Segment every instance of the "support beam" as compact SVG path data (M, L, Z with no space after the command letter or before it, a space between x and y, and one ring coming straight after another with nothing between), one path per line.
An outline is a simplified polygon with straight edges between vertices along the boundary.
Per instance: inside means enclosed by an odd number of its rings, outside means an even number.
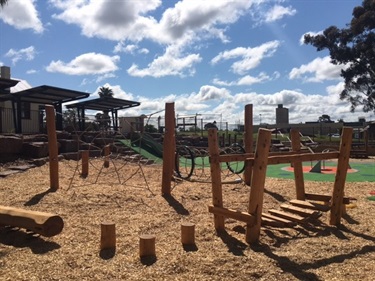
M161 191L162 195L171 195L171 184L175 162L175 153L176 149L175 136L175 114L174 103L166 103L165 108L165 132L163 142L163 161L162 184L162 189Z
M253 167L252 179L251 186L249 202L248 211L251 215L255 216L255 224L251 225L248 224L246 230L246 242L251 243L258 241L260 233L262 212L263 210L264 188L267 168L267 164L272 135L270 130L260 128L258 132L258 136Z
M222 190L221 173L221 168L219 160L220 155L219 148L218 138L217 133L217 129L212 128L208 130L209 151L210 159L210 169L212 185L212 202L214 207L223 208ZM214 213L214 223L216 231L224 230L224 216L221 214Z
M348 127L344 127L341 138L337 168L334 185L332 196L331 208L330 219L329 224L339 226L341 221L342 212L344 208L343 204L344 190L347 172L349 167L349 163L350 153L352 141L353 128Z

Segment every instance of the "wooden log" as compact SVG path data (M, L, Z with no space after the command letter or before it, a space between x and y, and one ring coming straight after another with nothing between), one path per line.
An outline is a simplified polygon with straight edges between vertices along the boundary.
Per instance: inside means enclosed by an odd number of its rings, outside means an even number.
M57 215L49 213L29 210L20 209L11 207L4 206L0 206L0 224L8 226L12 226L26 229L46 237L51 237L61 233L64 223L61 217Z
M104 145L104 162L103 166L106 168L110 167L109 166L109 161L110 149L110 145L106 145L105 147Z
M209 212L215 214L234 219L244 222L250 225L254 224L255 222L255 216L252 215L248 213L221 207L217 207L210 205L209 208Z
M329 224L338 226L341 222L342 213L345 207L343 205L344 190L347 172L348 171L350 154L352 139L353 128L348 127L344 127L342 133L339 152L339 156L337 164L337 168L333 190L332 194L331 211L330 215Z
M56 132L55 113L55 108L51 105L45 105L46 115L47 132L48 138L49 159L50 183L50 189L53 191L57 191L59 188L59 182L58 171L59 167L57 136Z
M211 183L212 189L212 202L213 206L221 208L223 207L222 189L221 172L221 168L220 164L218 160L220 155L217 134L217 129L212 128L208 130L208 138L210 161L210 170L212 185ZM215 213L214 218L215 229L219 231L220 230L224 230L225 225L224 224L224 216L219 214Z
M175 152L176 148L175 135L175 112L174 103L165 103L165 133L163 141L163 159L162 182L162 186L161 191L162 195L171 195L171 183L173 175L173 171L175 167Z
M245 107L244 114L244 118L245 122L244 123L245 127L244 140L244 145L246 153L252 153L253 151L253 105L248 103ZM252 163L247 161L246 163L245 161L244 180L246 185L251 185L252 169L253 164Z
M260 235L261 223L261 219L263 206L264 192L264 188L267 169L267 164L268 156L271 140L272 135L270 130L264 129L259 129L254 161L252 179L249 199L248 212L254 216L255 216L255 223L251 225L248 224L246 228L246 242L251 243L258 241Z
M268 160L268 164L271 165L287 163L291 163L297 161L308 162L320 160L337 159L338 159L340 153L336 152L327 152L325 153L305 153L283 154L277 155L273 154L269 156ZM245 160L251 161L255 160L251 157Z
M147 256L155 256L155 243L156 239L155 235L149 234L143 234L139 236L140 240L139 245L139 253L141 258Z
M304 179L302 162L297 159L292 163L293 165L294 177L296 194L296 198L299 200L305 200L305 192ZM298 130L294 129L292 129L290 133L291 133L292 148L293 152L297 153L301 151L301 147L300 134Z
M181 225L181 241L183 245L194 245L195 243L195 224L188 222L182 222Z
M89 172L89 151L87 150L83 150L85 151L81 151L81 155L82 167L81 176L83 177L87 177Z
M300 207L307 208L314 210L323 211L321 212L326 212L330 210L330 206L316 203L312 202L305 201L294 199L296 200L291 200L289 203L296 206Z
M101 231L100 246L100 250L109 249L115 249L116 247L116 235L115 224L111 222L104 222L102 223L101 224Z

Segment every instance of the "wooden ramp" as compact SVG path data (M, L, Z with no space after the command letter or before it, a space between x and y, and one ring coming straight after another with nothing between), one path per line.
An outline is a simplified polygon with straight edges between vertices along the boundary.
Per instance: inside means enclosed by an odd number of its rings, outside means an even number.
M321 216L323 212L328 212L332 208L328 205L331 198L329 195L310 194L306 193L306 197L311 200L318 200L324 203L320 203L294 199L289 201L289 203L285 203L280 205L281 210L272 209L268 211L270 213L262 213L262 226L285 227L292 227L298 224L304 224L312 221L317 219ZM350 204L352 200L356 200L355 198L347 197L343 197L343 204Z
M322 212L326 212L330 210L330 206L301 200L292 200L288 203L280 205L281 210L272 209L268 211L270 213L262 213L262 226L285 227L292 227L298 224L305 224L312 220L318 219L322 214Z

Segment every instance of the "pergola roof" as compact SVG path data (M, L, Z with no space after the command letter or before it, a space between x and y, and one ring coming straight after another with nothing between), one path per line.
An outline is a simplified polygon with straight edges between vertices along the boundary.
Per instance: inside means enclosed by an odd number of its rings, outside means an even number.
M88 93L72 90L50 86L44 85L40 86L1 96L4 101L5 99L10 100L16 99L22 102L26 102L42 104L54 104L52 105L60 104L78 99L87 98L90 94Z
M139 106L141 102L132 101L121 99L109 97L103 97L101 98L93 99L79 102L67 105L65 106L68 108L78 108L86 110L110 111L115 111L132 107Z
M0 77L0 90L4 90L14 86L19 82L18 80L3 78Z

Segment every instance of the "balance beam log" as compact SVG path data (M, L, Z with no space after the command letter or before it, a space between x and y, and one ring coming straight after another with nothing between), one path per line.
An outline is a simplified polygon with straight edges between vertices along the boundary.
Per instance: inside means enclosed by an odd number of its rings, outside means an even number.
M0 225L10 226L22 228L26 229L43 236L50 237L54 236L58 234L62 231L64 224L62 219L60 216L48 213L36 211L20 209L11 207L0 206Z

